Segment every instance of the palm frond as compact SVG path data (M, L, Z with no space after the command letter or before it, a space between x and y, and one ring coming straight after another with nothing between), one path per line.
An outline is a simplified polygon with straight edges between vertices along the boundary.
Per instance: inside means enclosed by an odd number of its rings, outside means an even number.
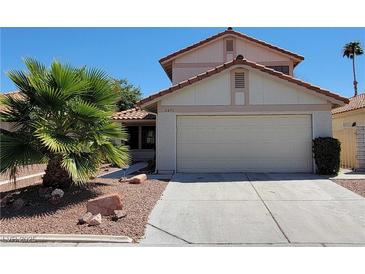
M115 146L110 142L104 142L104 143L100 145L98 149L101 151L103 157L111 163L115 164L119 167L124 167L128 165L130 161L129 152L128 147L123 145L117 146L119 147Z
M29 81L28 77L26 76L24 72L20 71L10 70L12 71L7 72L8 77L12 80L19 90L21 92L30 97L32 97L34 93L34 89Z
M24 58L24 62L28 70L31 74L42 76L46 73L46 68L43 64L36 60L32 58L26 57L28 58Z
M1 154L0 159L0 171L1 173L12 168L21 166L26 165L43 163L48 159L38 148L33 145L29 141L18 134L14 133L6 133L3 129L0 134L0 148Z
M106 114L105 111L100 110L96 105L90 102L87 102L83 100L77 100L73 102L72 102L69 106L73 113L82 119L100 118L104 118L105 114Z
M68 171L74 182L79 183L85 183L92 176L96 175L102 159L97 154L91 153L83 153L77 154L73 153L71 154L64 155L62 162L62 167Z
M98 133L100 136L104 136L110 138L118 139L122 141L128 141L128 134L124 126L121 125L116 123L110 122L103 124L102 127L98 128Z
M41 143L49 150L53 153L67 153L71 152L78 151L78 146L79 142L71 137L66 135L62 133L58 133L57 131L52 128L40 127L39 127L35 130L34 135L39 141Z

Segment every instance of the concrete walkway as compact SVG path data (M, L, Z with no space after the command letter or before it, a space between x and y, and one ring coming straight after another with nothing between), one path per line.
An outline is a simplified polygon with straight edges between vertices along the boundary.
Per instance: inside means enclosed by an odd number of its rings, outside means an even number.
M156 205L150 216L145 236L140 244L147 245L184 245L188 244L209 245L304 246L359 245L365 245L365 199L358 195L326 179L310 174L278 174L237 173L233 174L175 174L165 191L162 198Z

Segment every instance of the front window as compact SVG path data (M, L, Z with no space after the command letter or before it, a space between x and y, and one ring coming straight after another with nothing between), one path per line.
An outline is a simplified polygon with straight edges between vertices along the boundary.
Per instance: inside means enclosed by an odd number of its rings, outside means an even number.
M138 144L139 136L139 127L137 126L127 126L126 128L129 135L128 141L127 144L130 148L131 149L137 149L139 148Z
M267 66L267 67L282 73L289 75L289 66Z
M151 126L143 126L142 129L142 149L153 149L155 146L155 127Z

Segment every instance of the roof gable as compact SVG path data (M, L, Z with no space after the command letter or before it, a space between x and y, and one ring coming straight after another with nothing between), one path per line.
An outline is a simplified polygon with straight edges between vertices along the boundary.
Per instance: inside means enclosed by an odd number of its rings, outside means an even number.
M271 75L281 79L305 88L327 97L329 101L339 105L347 104L349 101L348 99L330 91L321 88L300 80L293 77L276 71L259 64L243 59L237 59L232 61L228 62L206 72L193 77L179 83L169 88L152 95L139 101L138 104L143 107L150 105L155 102L161 100L161 98L172 93L180 90L185 87L189 86L202 80L210 77L225 70L237 65L243 65Z
M276 52L276 53L283 54L289 57L294 60L294 66L303 60L304 60L304 57L298 54L291 52L287 50L273 45L258 39L251 37L239 32L235 31L230 28L222 32L216 34L206 39L200 41L194 44L182 49L168 55L158 60L171 80L172 66L172 61L181 56L187 53L207 45L212 42L222 38L226 36L231 36L251 42L260 46Z

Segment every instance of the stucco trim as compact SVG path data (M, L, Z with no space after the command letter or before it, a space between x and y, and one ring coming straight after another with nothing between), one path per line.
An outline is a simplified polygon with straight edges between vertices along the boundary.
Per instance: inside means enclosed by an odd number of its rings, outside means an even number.
M174 64L174 68L187 68L204 67L215 67L220 65L221 63L216 62L198 63L181 63L175 62Z
M246 112L266 112L289 111L309 111L307 112L316 111L331 111L331 104L283 104L281 105L234 105L226 106L228 105L216 106L203 105L191 106L169 105L161 105L159 108L159 112L185 113L196 112L194 113L211 112L220 112L218 113L227 112L239 112L237 113Z

